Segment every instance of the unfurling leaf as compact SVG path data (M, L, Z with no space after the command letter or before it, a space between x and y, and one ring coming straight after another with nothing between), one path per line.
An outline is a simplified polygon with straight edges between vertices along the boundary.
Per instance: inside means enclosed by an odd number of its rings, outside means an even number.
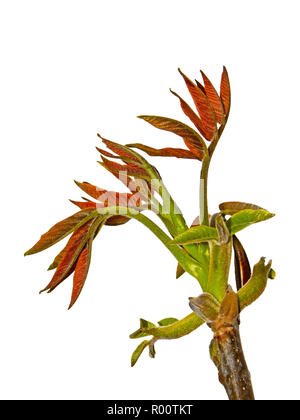
M61 260L65 252L66 247L64 248L60 251L60 252L55 258L52 263L48 268L47 270L50 271L56 268Z
M216 118L218 123L222 125L225 121L224 114L224 110L223 105L219 96L214 87L208 78L204 73L202 70L201 72L204 83L205 92L207 97L215 112Z
M214 111L205 93L186 76L182 73L179 68L180 75L181 74L192 97L199 115L201 119L203 129L201 133L208 141L212 140L215 136L217 132L217 127L216 116Z
M131 367L133 367L136 363L144 350L147 346L149 342L149 341L146 340L139 344L139 345L133 353L131 359Z
M73 278L73 287L70 305L69 306L69 310L77 300L81 292L86 280L88 273L90 264L92 248L92 244L94 237L94 232L98 234L99 231L103 225L106 219L100 220L99 218L98 222L94 222L93 230L85 246L81 252L79 257L76 263L75 270Z
M71 203L79 207L81 210L92 209L96 210L99 205L103 205L103 203L97 203L90 201L79 202L79 201L70 200Z
M155 327L155 324L149 321L145 320L141 318L140 321L140 328L148 328Z
M134 339L139 338L140 338L151 335L149 334L147 330L153 328L157 327L156 326L155 324L149 321L145 320L141 318L140 321L140 328L131 334L130 333L130 338Z
M256 223L270 219L275 215L265 210L243 210L238 212L231 216L231 218L227 221L227 225L232 235L249 226Z
M102 161L104 162L100 162L101 165L107 169L112 172L118 177L120 176L120 173L125 173L130 176L137 177L148 180L150 181L150 177L148 173L142 168L127 164L128 165L122 165L118 163L105 158L102 155Z
M178 321L178 319L170 317L169 318L165 318L158 322L158 325L161 326L167 326L173 324L173 323Z
M188 159L198 159L200 158L196 156L190 151L185 149L175 148L167 148L157 149L138 143L134 143L132 144L128 144L128 147L133 147L141 150L145 152L149 155L151 156L172 157Z
M199 117L198 116L186 102L176 93L170 89L170 92L179 99L181 107L186 116L188 117L198 130L201 133L203 133L203 128L202 123Z
M231 94L229 78L227 70L225 66L224 65L221 79L220 92L220 96L224 109L227 119L229 114L231 102Z
M175 237L171 243L176 244L189 244L202 242L206 242L212 240L218 240L218 233L216 229L217 228L202 225L200 226L195 226L187 230L181 234Z
M238 292L239 301L240 307L240 311L241 311L260 297L260 296L264 291L266 287L269 274L271 267L272 261L270 261L265 266L265 258L261 258L259 262L254 265L253 271L251 277L245 286L242 287Z
M204 141L200 135L194 130L192 128L181 122L176 120L164 117L156 116L149 116L143 115L138 117L159 129L171 132L183 138L186 145L189 149L198 159L202 160L204 152L206 148Z
M122 225L126 223L131 219L127 217L120 215L113 215L115 216L108 217L105 223L105 225L112 226L117 226ZM84 209L94 209L101 208L105 207L103 203L96 203L89 201L81 202L70 200L73 204L77 205L79 208Z
M236 201L233 201L229 202L225 202L220 204L219 207L222 213L228 215L232 215L242 210L248 210L246 209L253 210L265 210L261 207L250 203L245 203Z
M133 194L126 193L122 193L111 191L106 190L93 185L86 182L81 183L75 180L76 185L89 195L95 199L101 202L105 203L106 206L114 206L119 205L124 206L128 206L133 199ZM140 203L134 203L137 205Z
M59 263L53 277L50 282L42 291L46 291L47 290L52 291L64 280L74 271L76 262L79 256L91 234L95 226L99 221L102 216L95 219L90 220L76 230L72 235L67 243L63 257Z
M251 276L251 269L247 255L241 243L235 235L232 236L233 241L234 255L235 271L236 283L237 291L247 283Z
M80 211L69 217L59 222L52 227L49 231L42 235L40 239L31 249L27 251L24 255L30 255L44 250L50 247L67 236L82 225L92 218L97 214L90 209Z

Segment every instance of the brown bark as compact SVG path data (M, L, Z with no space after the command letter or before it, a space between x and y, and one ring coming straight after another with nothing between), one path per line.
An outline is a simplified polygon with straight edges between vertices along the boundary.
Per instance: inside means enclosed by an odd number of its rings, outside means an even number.
M251 382L250 373L247 366L242 347L239 330L239 323L237 318L233 323L220 323L219 325L213 324L212 328L214 332L214 338L211 344L210 349L211 357L218 369L220 382L224 387L227 393L229 400L253 400L255 399Z

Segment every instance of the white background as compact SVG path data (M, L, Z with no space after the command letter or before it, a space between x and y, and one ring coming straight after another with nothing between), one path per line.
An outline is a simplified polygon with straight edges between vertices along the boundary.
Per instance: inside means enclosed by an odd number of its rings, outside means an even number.
M35 256L23 258L23 254L51 225L77 211L67 198L80 199L81 193L72 180L88 181L101 187L122 190L122 185L96 163L99 157L94 145L100 145L95 133L122 143L143 142L154 147L183 147L181 139L169 133L161 132L134 117L140 114L157 114L187 121L176 99L167 91L171 87L187 99L188 94L177 70L179 66L192 78L199 78L200 67L218 87L223 63L228 67L232 89L232 108L230 118L211 167L209 187L210 212L216 211L219 202L230 200L254 202L277 214L275 218L242 232L240 238L247 248L252 266L262 255L272 259L278 278L270 282L263 297L243 313L241 331L246 356L257 399L299 399L299 393L299 303L300 283L298 266L299 260L299 22L298 1L168 1L1 1L0 15L1 63L0 73L1 187L0 399L226 399L225 392L218 382L216 369L209 360L208 349L211 332L205 326L185 338L157 343L157 356L154 361L144 354L134 368L130 368L130 356L138 342L129 339L129 334L137 328L139 316L154 322L167 316L182 317L189 313L188 297L200 294L197 282L188 275L175 279L176 261L146 228L134 221L120 227L105 227L94 244L93 260L85 287L78 301L71 311L67 311L72 285L71 277L51 294L38 295L38 291L48 283L51 275L46 269L62 244ZM197 214L199 165L196 161L158 158L151 158L190 223Z

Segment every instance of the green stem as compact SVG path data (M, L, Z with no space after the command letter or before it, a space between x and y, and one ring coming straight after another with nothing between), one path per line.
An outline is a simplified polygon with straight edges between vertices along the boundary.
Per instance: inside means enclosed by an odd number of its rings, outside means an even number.
M200 176L200 224L209 226L208 207L207 185L208 183L208 173L210 162L210 158L207 154L204 158L202 165Z

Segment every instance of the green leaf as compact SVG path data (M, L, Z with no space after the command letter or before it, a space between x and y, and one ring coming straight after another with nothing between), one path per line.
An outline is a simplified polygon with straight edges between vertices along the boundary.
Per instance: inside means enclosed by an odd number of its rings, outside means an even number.
M202 225L200 226L196 226L189 229L174 238L174 240L170 243L177 244L189 244L209 241L210 240L218 240L218 233L216 229L216 228L211 227Z
M167 326L173 324L173 323L178 321L178 319L170 317L169 318L165 318L158 322L158 325L161 326Z
M152 334L146 331L148 330L144 329L139 328L139 329L132 333L129 337L132 339L142 338L148 336Z
M262 209L258 210L254 210L246 209L248 210L243 210L236 213L227 221L227 225L230 231L231 235L232 235L249 226L252 224L266 220L273 217L275 215L267 211Z
M140 338L151 335L147 330L151 328L156 328L156 326L155 324L143 319L140 319L140 328L131 334L130 337L131 338L133 339Z
M272 261L269 261L268 264L265 264L265 258L261 258L259 262L254 265L253 271L250 279L238 292L239 301L240 307L240 312L246 307L252 303L259 298L266 288L267 282L271 268Z
M145 340L140 344L139 345L133 353L131 359L131 367L133 367L136 363L144 350L147 346L149 342L150 341Z
M153 323L152 323L149 321L142 319L140 319L140 326L141 330L143 328L148 328L155 327L157 326Z

